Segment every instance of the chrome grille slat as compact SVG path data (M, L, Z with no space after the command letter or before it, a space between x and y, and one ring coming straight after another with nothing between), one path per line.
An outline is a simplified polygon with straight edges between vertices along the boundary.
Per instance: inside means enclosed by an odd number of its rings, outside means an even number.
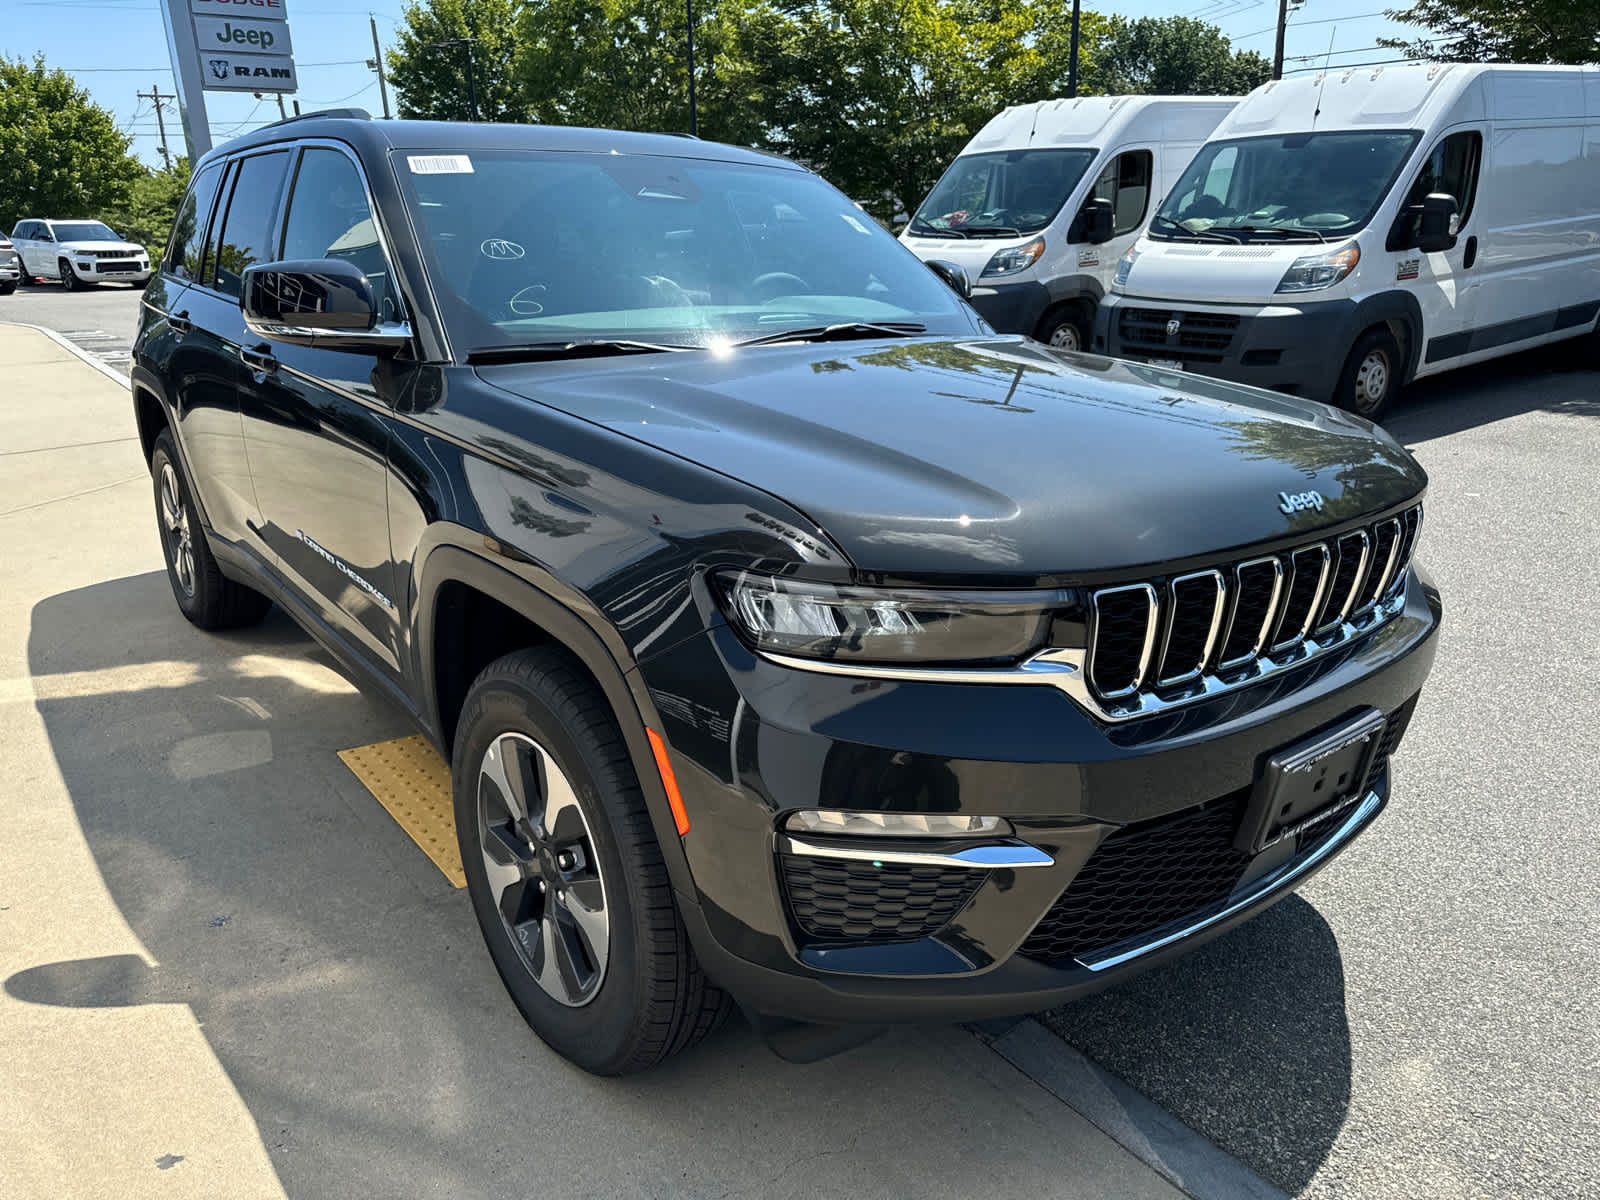
M1319 655L1387 621L1403 608L1402 587L1420 532L1422 509L1420 505L1328 540L1307 543L1282 552L1157 580L1106 587L1092 593L1084 682L1110 719L1118 720L1229 690Z

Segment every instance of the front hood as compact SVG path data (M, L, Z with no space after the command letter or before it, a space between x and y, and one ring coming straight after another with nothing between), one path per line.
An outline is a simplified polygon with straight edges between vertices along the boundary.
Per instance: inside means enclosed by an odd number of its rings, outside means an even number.
M132 256L145 254L144 247L136 244L116 241L69 241L58 244L62 250L72 253L91 251L101 252L112 251L125 253Z
M480 367L479 376L498 388L599 424L763 489L809 515L864 571L893 577L984 576L1011 582L1055 581L1217 552L1313 530L1402 502L1423 490L1426 475L1401 446L1368 423L1315 403L1201 378L1178 380L1166 371L1096 357L1067 355L1018 337L755 347L722 357L699 351L621 360ZM1320 491L1324 506L1284 514L1279 495Z
M1137 243L1139 253L1118 292L1133 297L1160 297L1167 301L1193 300L1257 305L1279 301L1287 305L1342 294L1345 284L1315 292L1276 295L1276 288L1297 258L1338 250L1349 244L1351 238L1322 244L1308 242L1234 245L1160 241L1146 236Z

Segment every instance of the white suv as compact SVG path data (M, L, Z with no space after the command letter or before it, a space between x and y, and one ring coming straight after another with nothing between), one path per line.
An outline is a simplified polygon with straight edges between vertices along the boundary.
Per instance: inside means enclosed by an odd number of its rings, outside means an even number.
M39 277L58 279L69 291L111 280L129 283L143 289L151 274L149 255L143 246L123 241L102 222L85 220L59 221L31 219L18 222L10 237L21 264L24 282Z

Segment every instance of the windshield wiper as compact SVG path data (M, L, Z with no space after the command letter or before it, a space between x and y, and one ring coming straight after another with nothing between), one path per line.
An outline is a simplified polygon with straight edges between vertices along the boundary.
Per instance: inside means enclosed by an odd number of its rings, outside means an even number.
M1219 242L1225 244L1239 244L1239 239L1216 231L1215 227L1206 230L1196 231L1190 230L1174 220L1159 215L1152 219L1152 231L1158 222L1174 231L1170 236L1176 240L1190 240L1198 242Z
M1211 227L1211 231L1223 230L1228 232L1252 235L1281 235L1286 238L1309 238L1318 242L1326 242L1326 237L1314 230L1297 226L1229 225Z
M466 363L477 365L531 361L573 359L690 350L699 347L626 340L611 340L595 339L540 342L474 348L467 353Z
M988 226L966 225L963 230L970 236L974 235L995 236L1021 236L1021 231L1013 227L1003 226Z
M924 223L918 223L914 221L910 226L910 231L914 234L925 236L965 238L969 235L962 230L951 228L943 229Z
M848 322L831 325L785 330L734 343L735 348L792 342L814 342L837 341L882 337L907 337L924 332L926 328L923 324L897 322L893 323Z

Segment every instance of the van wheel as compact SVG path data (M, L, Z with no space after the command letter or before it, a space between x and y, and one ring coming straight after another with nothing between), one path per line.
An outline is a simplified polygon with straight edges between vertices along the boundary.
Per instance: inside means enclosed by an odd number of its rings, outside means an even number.
M1035 335L1037 340L1056 348L1072 351L1086 351L1090 344L1088 321L1080 307L1068 305L1049 310L1041 320Z
M1338 406L1376 422L1388 411L1401 386L1402 359L1398 342L1386 329L1372 329L1358 339L1345 363L1334 399Z
M466 697L453 745L453 789L457 838L472 904L489 952L512 999L537 1036L576 1065L599 1075L622 1075L646 1069L706 1036L731 1009L728 997L705 978L690 947L637 776L607 701L561 649L539 646L504 656L482 671Z
M205 630L231 629L253 624L261 619L270 607L268 597L223 575L209 547L180 466L170 430L163 430L155 440L151 463L159 531L170 585L179 608L191 623Z

